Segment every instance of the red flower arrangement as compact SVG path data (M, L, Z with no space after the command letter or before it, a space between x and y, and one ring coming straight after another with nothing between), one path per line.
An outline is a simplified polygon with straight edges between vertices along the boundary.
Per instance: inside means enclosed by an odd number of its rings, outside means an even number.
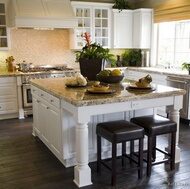
M100 45L95 42L93 44L90 39L91 38L91 34L90 36L86 31L83 36L84 40L85 38L86 44L82 49L82 51L78 51L74 52L76 53L76 62L80 62L79 61L80 58L91 59L100 59L111 60L114 56L114 55L110 53L108 48L104 48Z

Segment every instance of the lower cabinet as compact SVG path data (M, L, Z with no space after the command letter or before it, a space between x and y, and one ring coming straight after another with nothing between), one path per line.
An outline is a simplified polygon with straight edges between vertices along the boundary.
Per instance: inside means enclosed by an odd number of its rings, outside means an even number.
M17 86L17 82L16 77L0 77L0 119L6 119L11 118L18 117L18 103Z
M39 137L54 154L55 155L60 159L62 156L62 151L61 124L60 107L60 103L56 104L58 102L60 102L60 100L56 98L49 94L35 88L35 92L31 95L33 95L33 116L34 122L33 129L33 133Z

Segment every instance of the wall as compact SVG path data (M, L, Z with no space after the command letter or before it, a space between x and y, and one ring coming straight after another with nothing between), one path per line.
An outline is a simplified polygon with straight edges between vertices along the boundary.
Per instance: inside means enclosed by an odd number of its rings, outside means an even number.
M74 67L72 68L78 67L78 63L75 63L75 55L69 48L69 31L67 30L41 30L21 29L11 29L10 31L11 49L10 51L0 51L0 65L5 64L5 60L7 56L14 56L15 60L14 64L15 63L19 63L23 61L24 60L29 63L29 62L34 64L35 65L43 65L52 64L50 65L59 64L65 64L65 63L69 65L69 67Z
M79 64L75 62L75 53L69 49L69 30L43 30L21 29L10 29L11 51L0 51L0 69L5 69L6 64L5 59L9 56L14 56L15 59L14 64L23 62L24 59L28 63L33 63L33 65L47 65L66 64L70 67L75 68L79 68ZM112 53L116 55L120 55L124 50L111 50L111 54Z

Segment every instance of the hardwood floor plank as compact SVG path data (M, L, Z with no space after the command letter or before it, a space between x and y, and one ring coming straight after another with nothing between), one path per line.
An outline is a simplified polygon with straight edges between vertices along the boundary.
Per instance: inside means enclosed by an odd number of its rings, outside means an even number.
M77 189L78 187L74 184L73 179L74 171L73 167L65 168L62 164L49 150L41 141L40 139L32 135L32 117L27 118L23 120L16 119L6 120L0 120L0 189ZM145 172L146 168L146 164L144 164L144 174L143 178L139 180L137 176L137 172L135 171L117 176L117 183L116 187L111 187L110 182L111 176L107 169L102 168L102 173L97 173L96 168L96 162L90 163L89 165L92 170L92 179L93 185L82 188L85 189L130 189L134 188L143 189L174 188L178 189L177 185L186 185L186 188L190 187L190 129L189 125L181 123L180 130L180 136L179 145L181 149L181 162L176 165L176 169L170 172L169 165L157 165L152 168L152 174L150 178L146 176ZM163 147L167 145L167 136L159 137L159 146ZM158 156L160 159L162 156Z

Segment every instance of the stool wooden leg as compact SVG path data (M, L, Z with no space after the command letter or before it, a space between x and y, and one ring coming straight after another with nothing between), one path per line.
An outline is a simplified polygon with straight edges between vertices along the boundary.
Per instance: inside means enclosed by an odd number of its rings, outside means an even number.
M116 184L116 160L117 156L116 158L117 154L116 146L117 148L117 143L114 143L113 141L112 146L112 176L111 176L112 178L111 182L112 186L115 186Z
M153 136L152 141L153 146L152 147L152 161L155 161L156 159L156 136Z
M134 157L134 140L131 140L130 143L130 158L133 159ZM131 163L132 163L131 159L130 162Z
M125 156L126 152L126 142L122 142L122 166L126 167L126 160Z
M143 174L143 138L141 139L139 139L139 149L138 164L139 167L138 174L139 179L142 178Z
M97 171L100 172L101 170L101 138L98 134L97 136Z
M171 158L172 160L170 164L170 168L171 170L175 169L175 153L176 139L176 132L172 132L174 133L171 133Z
M148 137L148 143L147 158L147 176L150 176L151 175L152 161L152 137Z

